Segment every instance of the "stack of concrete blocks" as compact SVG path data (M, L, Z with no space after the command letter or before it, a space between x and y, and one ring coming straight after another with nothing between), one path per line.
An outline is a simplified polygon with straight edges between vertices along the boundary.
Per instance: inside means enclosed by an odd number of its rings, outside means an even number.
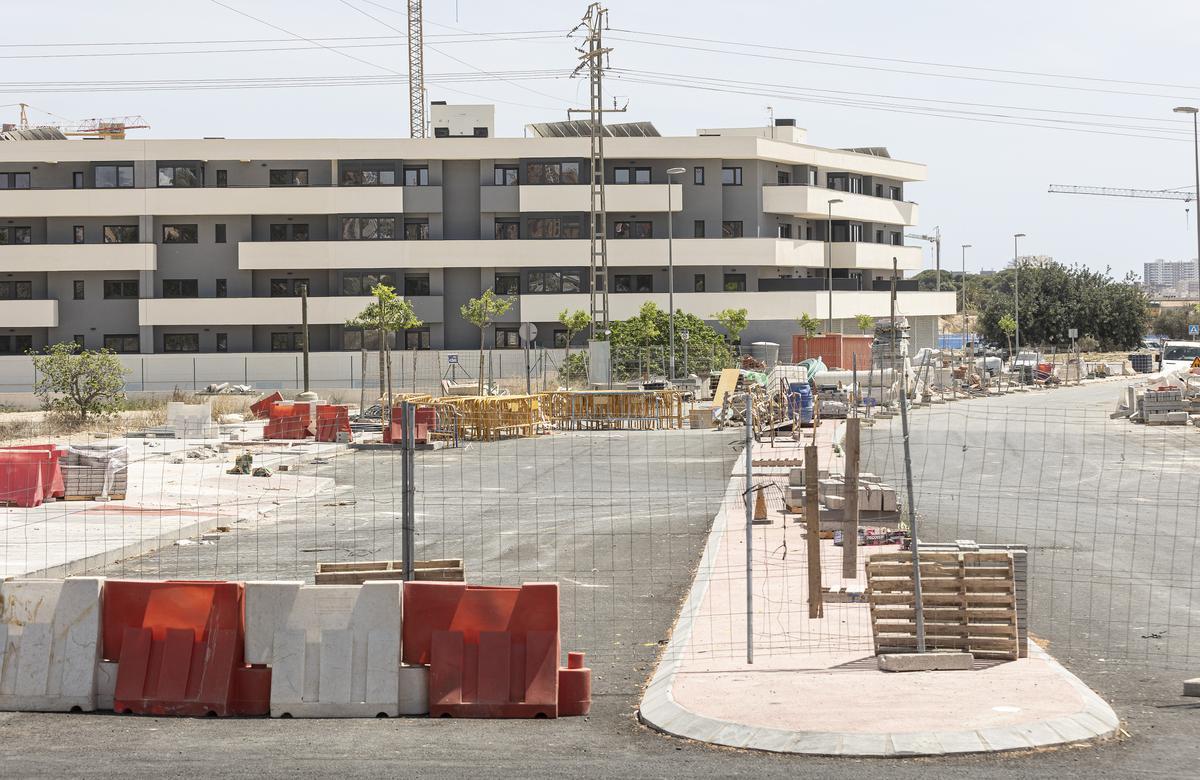
M402 581L371 581L361 585L310 586L299 582L247 582L245 588L245 662L252 664L266 664L272 667L270 706L272 717L365 717L427 714L428 706L426 667L401 667Z
M805 500L805 469L801 467L791 467L789 471L789 479L785 497L785 504L790 512L802 512Z
M1175 387L1166 389L1152 390L1146 390L1142 397L1141 408L1142 420L1148 424L1161 424L1184 425L1188 423L1188 416L1183 399L1181 388Z
M210 402L199 404L187 404L180 402L168 402L166 411L167 421L167 427L173 430L175 438L182 439L216 439L220 437L219 427L212 419L212 407Z
M896 490L882 483L882 478L871 473L864 472L859 474L859 511L864 512L898 512L898 500ZM819 484L821 500L829 510L839 510L845 508L844 480L840 477L821 480Z
M128 448L124 446L86 445L69 445L60 461L60 469L63 477L65 495L73 497L90 497L123 496L127 493L128 475Z
M952 543L928 543L921 541L918 549L923 552L1006 552L1011 554L1013 562L1019 656L1023 658L1028 656L1029 627L1028 584L1028 549L1026 545L1008 544L979 544L971 540L956 540Z
M0 582L0 710L69 712L73 710L94 711L97 707L97 667L100 643L102 578L71 578L64 580L13 579Z

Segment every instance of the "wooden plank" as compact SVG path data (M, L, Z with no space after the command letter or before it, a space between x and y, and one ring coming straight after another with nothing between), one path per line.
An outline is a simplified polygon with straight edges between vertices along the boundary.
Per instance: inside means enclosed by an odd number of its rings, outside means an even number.
M846 422L845 450L846 460L844 482L845 486L843 494L845 498L844 517L847 524L843 526L842 549L842 578L847 579L855 579L858 575L859 481L860 461L860 419L852 416Z
M723 406L726 396L735 392L738 380L740 376L740 371L736 369L722 369L717 387L715 391L711 405L712 409L719 409Z
M403 561L357 561L355 562L318 562L318 572L374 571L397 569L403 569ZM419 560L414 563L414 569L447 568L462 568L463 564L462 559L435 559L431 560Z
M375 571L327 572L314 574L314 584L319 585L356 585L372 580L403 580L405 573L401 570L390 569ZM419 581L464 581L464 573L462 568L443 568L439 569L414 569L414 580Z
M806 527L809 610L809 619L823 618L822 575L820 559L820 532L818 484L819 480L817 446L810 445L805 447L805 517Z

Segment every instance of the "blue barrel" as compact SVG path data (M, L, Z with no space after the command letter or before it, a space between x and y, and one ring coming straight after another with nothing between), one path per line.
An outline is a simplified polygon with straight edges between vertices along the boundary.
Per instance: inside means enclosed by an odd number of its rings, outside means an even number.
M802 423L811 423L813 418L813 399L811 386L806 382L797 382L789 384L789 410L790 416L794 417L798 414Z

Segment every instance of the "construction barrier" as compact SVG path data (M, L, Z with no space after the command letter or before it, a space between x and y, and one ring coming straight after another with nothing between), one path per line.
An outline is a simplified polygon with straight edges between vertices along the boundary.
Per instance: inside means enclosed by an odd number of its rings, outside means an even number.
M430 440L432 432L437 428L437 417L435 409L431 406L425 405L417 407L414 411L414 444L425 444ZM389 424L385 425L383 429L383 443L399 443L403 441L403 407L397 406L393 408Z
M61 485L61 475L55 475L58 471L58 454L43 449L0 450L0 505L8 504L24 508L38 507L47 497L51 496L56 485Z
M43 485L47 492L45 497L52 497L62 498L66 494L63 476L61 470L61 463L65 450L55 444L40 444L36 445L21 445L5 446L1 450L47 452L48 458L42 462L42 479Z
M344 405L324 404L318 404L316 411L316 422L315 439L320 442L335 442L339 440L339 435L348 441L352 434L349 418L349 407Z
M254 402L250 407L250 411L255 419L268 419L270 411L274 404L283 400L282 394L276 391Z
M403 659L410 664L429 664L429 714L433 717L558 717L559 604L557 583L531 583L518 588L470 586L452 583L406 582L404 590Z
M571 651L568 655L568 666L558 670L558 716L585 716L590 712L591 700L591 670L584 666L584 653Z
M531 437L536 435L543 421L540 405L540 397L536 395L511 395L507 396L468 396L443 398L441 403L454 409L457 414L462 438L485 441L491 441L511 437Z
M366 717L400 715L400 651L402 604L402 583L397 581L335 586L311 586L298 582L252 582L245 584L246 662L271 666L270 710L272 717Z
M55 711L92 711L96 709L96 677L99 654L102 578L72 578L62 580L16 579L0 582L0 710Z
M293 440L304 439L311 435L310 427L312 419L313 403L287 402L280 401L275 403L270 407L268 420L264 430L264 438L271 440Z
M555 391L541 394L546 414L551 423L560 430L641 430L678 429L683 427L684 405L682 393L676 390L598 390L594 391Z
M247 666L243 659L243 584L232 582L144 581L109 580L105 583L102 613L102 659L117 664L113 702L114 711L140 714L193 716L266 715L269 711L271 669Z

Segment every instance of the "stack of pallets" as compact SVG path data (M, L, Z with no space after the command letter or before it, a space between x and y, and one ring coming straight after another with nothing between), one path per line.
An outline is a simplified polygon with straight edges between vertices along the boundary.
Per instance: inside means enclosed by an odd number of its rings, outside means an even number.
M560 430L585 430L594 429L617 430L650 430L683 428L683 395L678 390L598 390L593 391L558 391L543 393L542 398L550 421Z
M314 578L315 585L360 585L368 581L383 580L403 580L403 561L360 561L355 562L334 563L330 562L320 563ZM439 559L414 562L414 579L418 581L464 581L463 559Z

